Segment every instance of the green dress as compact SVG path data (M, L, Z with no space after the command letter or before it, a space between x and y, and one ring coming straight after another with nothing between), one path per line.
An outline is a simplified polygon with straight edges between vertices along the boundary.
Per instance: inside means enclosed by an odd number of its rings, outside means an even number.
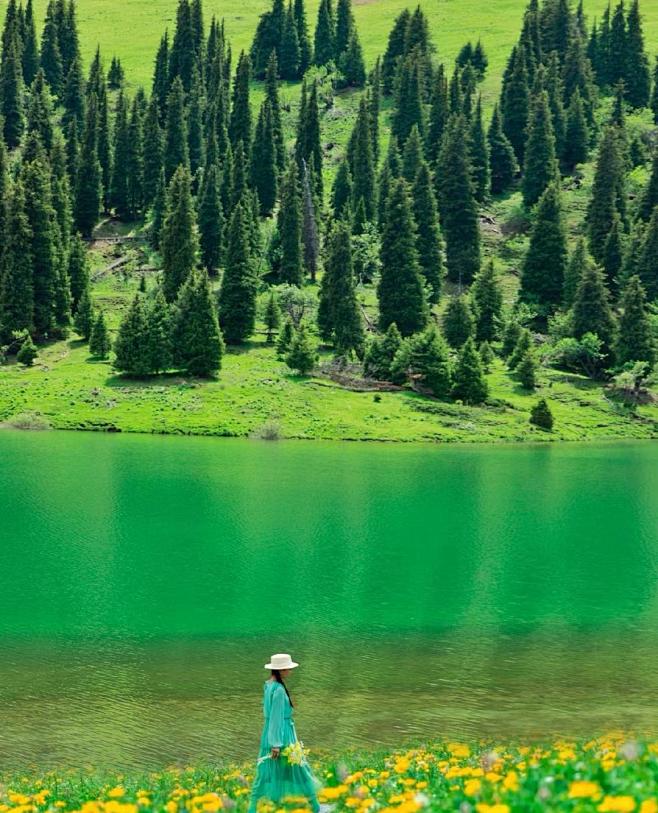
M256 813L258 800L263 797L277 803L286 795L305 796L309 799L309 804L314 813L318 812L320 808L316 794L322 784L314 775L308 763L291 765L282 757L265 759L258 763L251 793L248 813ZM276 681L266 680L264 687L263 704L264 722L259 751L259 758L271 754L271 748L279 746L283 748L297 740L293 717L293 710L284 687Z

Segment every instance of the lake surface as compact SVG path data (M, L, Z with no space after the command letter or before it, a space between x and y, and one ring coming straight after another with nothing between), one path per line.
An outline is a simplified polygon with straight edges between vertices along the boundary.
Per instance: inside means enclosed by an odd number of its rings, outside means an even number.
M262 723L262 683L270 673L262 667L274 652L289 652L301 664L288 681L299 735L307 746L399 745L404 739L478 737L547 737L594 734L615 727L658 733L658 443L458 447L254 441L3 431L0 442L0 764L143 766L256 756Z

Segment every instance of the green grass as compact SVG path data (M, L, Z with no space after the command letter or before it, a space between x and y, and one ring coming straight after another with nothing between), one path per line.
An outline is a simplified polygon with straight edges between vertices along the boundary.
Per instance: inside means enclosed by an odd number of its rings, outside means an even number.
M173 32L177 0L123 0L78 0L78 13L83 59L88 63L98 43L109 66L110 57L116 54L122 61L127 73L127 81L134 87L141 85L150 90L154 56L160 38L167 27ZM467 40L481 37L490 60L490 67L484 86L485 95L489 97L497 92L503 67L520 29L525 0L497 0L487 3L476 0L424 0L420 3L428 17L438 58L451 63L461 47ZM416 6L415 0L354 0L354 10L366 58L370 64L383 52L394 18L403 8ZM240 49L249 47L258 16L271 6L269 0L205 0L204 7L207 22L213 14L225 18L228 35L236 55ZM645 39L652 53L658 40L658 0L642 0L641 7L645 23ZM599 17L607 2L603 0L586 0L585 7L590 18ZM308 0L307 13L311 35L314 31L318 0ZM40 20L45 11L46 0L35 0L36 13ZM0 0L0 11L4 12L7 0Z

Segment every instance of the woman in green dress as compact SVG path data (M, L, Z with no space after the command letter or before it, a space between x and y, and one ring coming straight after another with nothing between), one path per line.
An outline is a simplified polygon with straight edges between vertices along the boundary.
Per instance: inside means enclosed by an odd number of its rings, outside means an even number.
M265 680L263 702L264 724L262 733L256 772L252 788L248 813L256 813L258 800L265 798L277 803L285 796L306 796L313 813L317 813L320 809L316 794L322 784L315 776L305 759L299 764L290 764L281 753L282 749L297 741L293 717L293 705L283 679L299 664L293 661L288 653L274 654L264 668L271 668L271 677Z

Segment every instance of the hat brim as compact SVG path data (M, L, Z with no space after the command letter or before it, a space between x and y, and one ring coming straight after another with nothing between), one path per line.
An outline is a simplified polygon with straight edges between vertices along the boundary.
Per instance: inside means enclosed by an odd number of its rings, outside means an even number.
M299 664L295 662L292 662L287 665L282 667L277 667L270 663L264 665L264 668L275 669L286 669L293 668L299 666Z

